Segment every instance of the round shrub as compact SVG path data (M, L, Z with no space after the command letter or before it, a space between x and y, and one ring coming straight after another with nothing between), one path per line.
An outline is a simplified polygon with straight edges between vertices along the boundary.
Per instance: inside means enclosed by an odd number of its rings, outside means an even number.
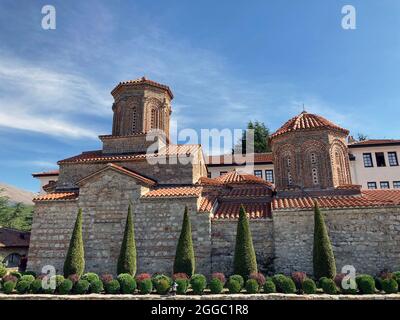
M14 272L10 272L10 276L11 275L15 277L19 280L22 276L22 274L21 273L17 271L12 271Z
M209 288L212 294L218 294L222 292L224 284L216 277L214 278L212 278L209 284Z
M326 280L330 278L325 277L321 277L318 282L317 286L319 287L317 288L322 288L322 283Z
M398 285L397 281L393 278L389 278L382 280L382 283L381 281L383 291L388 294L395 293L399 292L398 291Z
M35 294L38 294L42 292L42 280L40 279L35 279L32 283L30 287L30 291Z
M153 288L153 282L152 284L151 278L144 278L144 279L138 282L138 288L140 293L143 294L149 294L152 292Z
M21 281L26 281L30 283L31 284L35 279L36 278L32 275L24 275L18 280Z
M16 284L16 282L14 281L7 281L3 283L3 285L2 289L4 293L8 294L12 293L15 288Z
M399 283L400 281L400 271L395 271L397 272L393 272L392 275L395 280Z
M80 278L78 274L72 274L68 276L68 279L71 280L74 285L80 280Z
M104 289L104 288L103 284L101 280L92 280L94 281L90 282L89 291L91 293L97 293L95 294L101 293Z
M81 280L85 280L89 282L90 283L92 283L94 281L98 281L100 280L99 276L95 273L91 272L89 272L82 275Z
M60 285L65 279L63 275L56 275L55 278L56 283L56 287L57 289Z
M273 275L272 280L276 286L276 290L281 293L287 293L287 294L296 292L296 286L292 279L282 274L278 274L274 276Z
M305 294L315 294L317 290L317 288L315 283L312 279L306 278L302 283L302 289Z
M177 289L177 294L186 294L187 290L189 286L189 280L187 279L176 279Z
M191 279L190 282L192 289L195 294L200 295L202 294L207 285L207 280L205 276L201 274L194 274Z
M7 275L2 278L3 283L8 282L8 281L15 282L15 284L18 280L18 278L12 275Z
M35 279L37 276L36 272L28 270L28 271L23 272L22 275L32 275Z
M256 280L260 288L261 287L265 284L265 282L266 280L264 275L261 273L251 273L249 277L249 279L252 279Z
M239 282L241 288L243 288L244 284L244 278L240 275L233 275L229 277L229 280L235 280Z
M175 281L179 279L180 280L189 280L189 278L187 274L185 273L175 273L174 275L173 273L172 279Z
M258 293L260 289L260 286L256 279L249 279L246 281L245 288L247 293L252 294Z
M369 275L360 275L356 277L356 280L357 286L362 294L371 294L375 293L375 281L373 277Z
M123 274L118 275L117 279L120 285L120 290L122 294L133 294L136 289L137 285L135 280L133 276L127 273L123 273Z
M153 287L155 287L156 289L158 281L164 280L168 282L170 286L174 283L173 282L171 278L166 275L162 274L156 274L152 276Z
M163 295L167 294L169 291L171 287L170 283L169 281L165 279L162 279L156 282L156 290L158 294Z
M142 273L136 276L136 278L137 283L138 283L145 279L151 279L151 275L147 273Z
M219 280L222 284L223 285L225 285L226 281L225 275L222 273L216 272L211 275L211 279L214 279L215 278Z
M23 294L28 292L30 289L31 282L25 280L21 280L17 282L16 289L19 294Z
M113 279L113 275L109 274L104 274L101 276L101 280L103 283L104 284L111 282Z
M120 293L120 285L118 281L119 280L111 280L111 281L104 283L104 285L106 293L111 294L116 294Z
M0 262L0 278L3 278L7 273L7 269L4 265L4 264Z
M300 290L302 288L302 284L303 282L307 277L306 273L302 272L293 272L291 276L291 277L295 284L297 289Z
M229 291L229 293L234 294L240 293L242 287L239 281L234 279L229 279L227 283L227 287Z
M264 289L264 293L268 293L267 294L271 293L275 293L276 291L276 287L274 283L271 279L267 279L263 287Z
M89 289L90 283L86 280L80 280L74 285L73 290L73 292L76 294L85 294Z
M58 286L57 291L58 293L62 295L69 294L71 291L73 287L73 282L69 279L64 279L64 281Z
M336 294L338 293L338 289L334 280L326 278L321 283L321 288L322 288L324 293L329 294Z
M383 290L382 285L382 279L380 277L376 277L374 278L375 284L375 288L380 291L382 291Z

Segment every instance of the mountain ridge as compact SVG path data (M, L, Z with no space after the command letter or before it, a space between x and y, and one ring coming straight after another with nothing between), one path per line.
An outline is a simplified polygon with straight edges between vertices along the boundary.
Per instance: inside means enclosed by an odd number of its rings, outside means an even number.
M14 204L17 203L22 203L26 205L33 205L33 204L32 200L35 194L32 192L4 183L0 182L0 196L4 196L8 197L9 201Z

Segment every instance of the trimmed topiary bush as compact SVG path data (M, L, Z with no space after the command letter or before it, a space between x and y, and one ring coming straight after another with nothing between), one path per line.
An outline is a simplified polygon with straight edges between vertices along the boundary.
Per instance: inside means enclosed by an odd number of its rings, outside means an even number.
M145 279L150 279L152 278L150 274L146 273L142 273L136 276L136 282L138 283Z
M7 281L3 283L2 289L5 294L10 294L14 291L16 284L16 282L14 281Z
M19 280L22 276L23 275L19 272L17 271L13 271L9 273L11 274L10 275L15 277Z
M375 293L376 288L375 287L375 281L373 277L369 275L360 275L356 277L356 281L358 289L359 289L362 294L371 294Z
M176 253L173 268L174 273L186 273L190 277L194 274L195 270L195 258L192 239L191 224L187 206L186 205L183 218L181 231L176 250Z
M174 275L173 273L172 279L175 281L179 279L180 280L188 280L188 282L190 277L185 273L175 273Z
M35 279L36 278L32 275L24 275L18 280L21 281L26 281L31 284Z
M267 279L263 287L264 291L264 293L268 294L271 293L276 293L276 287L274 283L271 279Z
M302 289L302 284L303 282L307 277L306 273L302 272L293 272L291 276L291 277L295 284L297 289L300 290Z
M101 293L104 289L104 288L103 284L101 280L92 280L94 281L90 282L89 291L90 293L94 293L96 294Z
M58 286L57 291L58 293L62 295L69 294L71 291L73 287L73 283L70 279L66 279Z
M156 290L158 294L163 295L167 294L170 290L171 286L169 281L165 279L162 279L156 282Z
M123 274L118 275L117 279L120 284L120 290L122 294L133 294L136 289L137 285L135 280L134 277L127 273L123 273Z
M239 282L241 289L244 287L244 280L242 276L240 275L235 274L235 275L230 276L229 279L230 280L235 280Z
M398 291L398 285L397 281L393 278L389 278L382 280L382 283L381 281L383 291L388 294L395 293L399 292Z
M177 294L182 294L180 295L186 294L187 291L189 286L189 280L185 279L176 279L175 281L177 284Z
M74 285L73 290L73 292L76 294L84 294L88 292L90 284L87 280L80 280Z
M191 279L190 282L193 292L194 293L200 295L202 294L204 290L207 286L207 280L205 276L201 274L194 274Z
M149 294L152 292L153 288L153 283L151 279L152 278L144 278L144 279L138 282L138 288L140 293L143 294Z
M247 293L252 294L258 293L260 289L260 286L256 279L249 279L246 281L245 288Z
M131 204L129 204L123 240L121 245L120 254L118 260L117 269L117 273L120 274L127 273L135 277L136 271L136 247L135 240L134 229Z
M103 274L100 278L102 279L100 279L103 283L104 284L105 284L113 280L113 275L109 274Z
M222 292L224 285L218 278L214 277L215 278L212 278L209 284L209 288L212 294L218 294Z
M100 281L100 277L95 273L91 272L89 272L82 275L81 280L85 280L89 282L90 283L92 283L94 281Z
M119 280L111 280L111 281L104 283L104 287L107 294L119 294L120 292L120 285L118 281Z
M0 262L0 278L3 278L7 273L8 272L6 267L5 267L3 263Z
M353 294L357 293L357 285L354 279L351 278L346 281L346 286L350 286L350 287L345 289L342 284L343 280L346 275L347 274L341 273L339 274L337 274L334 279L336 286L340 289L342 293L349 294Z
M315 294L317 290L317 288L315 283L312 279L308 278L306 278L302 283L302 289L305 294Z
M84 253L84 249L82 235L82 211L83 210L79 209L74 228L72 234L67 254L63 269L65 278L73 274L77 274L79 277L83 274L85 267Z
M324 278L321 282L321 288L322 288L324 293L329 294L336 294L338 293L338 289L334 280L328 278Z
M234 273L238 274L247 279L250 274L258 272L257 267L257 262L250 229L247 215L243 206L241 206L240 209L238 222L237 227L236 242L235 246L234 259Z
M313 264L314 274L315 278L319 279L322 277L327 277L331 279L335 278L336 272L336 267L335 260L329 236L326 227L323 215L320 211L317 201L315 201L314 210L314 234L313 257Z
M4 283L8 281L11 281L16 283L18 280L18 278L10 274L8 275L7 275L2 278L2 282Z
M234 294L240 293L242 287L239 281L234 279L232 279L230 278L227 283L227 287L229 291L229 293Z
M219 272L216 272L211 275L211 279L217 278L222 284L223 285L225 285L226 281L225 275L224 274Z
M80 279L79 275L75 274L71 274L73 275L70 275L69 274L68 279L72 281L73 285L75 285Z
M252 273L251 275L250 273L249 279L253 279L256 280L260 288L264 285L266 280L264 275L261 273Z
M65 279L63 275L56 275L55 277L56 285L56 289Z
M29 281L25 280L21 280L17 282L16 287L16 291L20 294L28 293L30 289L31 283Z
M277 292L284 293L294 293L296 292L296 288L295 284L292 279L282 274L278 274L274 276L273 275L272 280L276 287Z
M21 275L31 275L35 278L37 277L37 273L33 271L29 270L21 273L23 274Z
M30 287L30 291L34 294L38 294L43 292L42 287L42 280L40 279L35 279L32 283Z

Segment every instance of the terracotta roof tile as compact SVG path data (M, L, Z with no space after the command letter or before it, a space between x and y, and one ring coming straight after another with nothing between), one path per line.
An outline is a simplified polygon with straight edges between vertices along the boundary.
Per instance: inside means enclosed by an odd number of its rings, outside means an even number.
M27 247L29 246L30 236L30 232L26 232L9 228L4 227L0 227L0 248L13 247Z
M161 187L150 191L141 197L144 198L165 198L170 197L168 198L190 197L196 197L200 196L202 189L202 187L198 186L176 186L172 187Z
M253 198L266 197L271 195L271 191L269 188L263 187L259 187L245 186L247 187L235 188L231 189L228 194L224 195L224 198L243 198L241 197L248 198Z
M34 202L45 201L54 201L69 200L73 200L77 199L78 195L77 193L73 192L58 192L56 193L51 193L43 195L40 195L34 198L33 200Z
M278 136L289 132L319 129L330 129L343 132L348 135L349 131L343 128L342 128L321 116L309 113L305 111L287 121L283 126L270 136L270 138L274 138Z
M226 154L228 155L209 156L206 160L208 165L212 166L213 165L238 165L243 164L244 159L237 158L236 160L233 155L229 154ZM273 157L272 152L268 153L262 153L248 154L247 156L246 163L256 163L254 164L261 163L273 163Z
M263 179L250 174L245 174L239 173L235 170L230 172L229 172L221 176L214 178L214 180L223 184L262 184L272 186L272 184Z
M138 85L145 84L160 88L165 90L168 91L168 92L172 99L173 97L173 96L172 92L168 86L154 81L150 80L143 76L144 77L133 80L122 81L113 89L111 93L112 93L120 87L126 85Z
M85 152L79 155L68 158L58 161L58 164L73 163L103 163L114 162L137 161L142 161L148 158L167 156L191 155L191 154L196 151L201 147L198 145L189 144L185 145L168 145L167 147L160 149L158 153L150 154L146 155L145 153L113 155L107 154L103 154L101 150L91 151Z
M239 214L240 208L242 204L238 203L224 202L219 205L217 209L215 214L213 215L213 219L217 220L222 219L239 219ZM250 219L261 219L266 218L270 216L269 209L269 203L250 203L248 204L243 204L244 207L247 214Z
M348 144L349 149L350 148L355 147L373 146L386 145L400 145L400 140L390 139L371 139L369 140L359 141L352 143Z
M215 195L206 195L202 197L200 201L199 210L201 212L210 212L213 208L217 200L217 196Z

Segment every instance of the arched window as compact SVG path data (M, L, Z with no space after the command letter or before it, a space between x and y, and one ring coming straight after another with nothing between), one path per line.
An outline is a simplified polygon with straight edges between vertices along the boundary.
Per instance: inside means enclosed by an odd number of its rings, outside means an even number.
M155 128L156 118L156 111L157 110L153 109L151 111L151 129L154 129Z
M317 185L319 184L318 169L318 161L316 153L312 152L310 155L311 168L312 180L313 185Z
M4 258L3 263L7 268L13 268L18 267L20 259L21 259L21 255L17 253L12 253L10 254Z

